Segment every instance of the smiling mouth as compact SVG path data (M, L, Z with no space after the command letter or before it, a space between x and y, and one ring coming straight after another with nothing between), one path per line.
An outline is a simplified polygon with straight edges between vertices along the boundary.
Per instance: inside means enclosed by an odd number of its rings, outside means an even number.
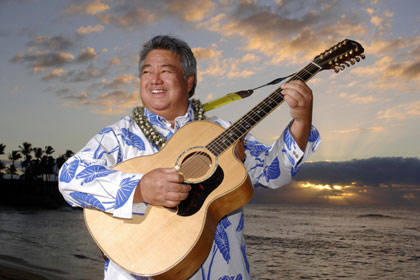
M164 89L153 89L149 91L153 94L162 94L168 92Z

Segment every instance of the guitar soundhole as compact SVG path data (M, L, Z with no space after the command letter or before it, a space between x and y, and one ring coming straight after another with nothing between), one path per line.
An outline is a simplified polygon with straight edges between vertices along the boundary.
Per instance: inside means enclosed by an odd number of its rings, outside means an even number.
M208 172L212 165L212 161L210 157L210 156L203 152L194 152L184 158L181 164L181 169L184 176L186 180L192 180L196 178L199 178L203 176Z
M220 185L224 178L224 173L221 167L219 165L213 174L206 180L202 182L195 184L191 184L192 189L191 190L188 197L178 205L178 215L183 216L189 216L194 214L199 211L208 195L215 189Z

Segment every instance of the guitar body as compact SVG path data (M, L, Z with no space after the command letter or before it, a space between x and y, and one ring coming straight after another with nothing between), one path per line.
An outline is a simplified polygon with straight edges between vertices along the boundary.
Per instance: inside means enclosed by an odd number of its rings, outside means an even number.
M210 251L213 241L216 227L221 218L247 203L252 196L253 190L247 171L240 160L236 156L235 149L237 145L233 145L216 158L212 154L206 157L214 168L200 173L199 179L204 181L195 183L191 178L193 188L202 189L211 189L204 194L196 194L201 199L194 199L194 195L190 194L194 201L186 201L196 206L185 205L185 211L181 216L176 210L158 206L148 205L145 215L133 215L133 219L119 219L99 210L89 209L84 210L85 221L89 231L98 246L110 259L126 270L137 275L146 276L151 276L155 279L185 279L192 275L204 261ZM183 127L169 140L164 148L156 154L129 159L114 167L115 170L133 173L146 173L157 168L169 168L181 163L179 161L190 162L189 150L194 154L208 154L205 146L225 130L221 127L208 121L196 121Z

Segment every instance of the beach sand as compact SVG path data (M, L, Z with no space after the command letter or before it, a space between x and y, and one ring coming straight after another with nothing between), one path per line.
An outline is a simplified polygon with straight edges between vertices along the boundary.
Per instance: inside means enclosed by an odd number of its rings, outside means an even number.
M50 280L47 278L39 275L31 271L1 263L0 264L0 280Z

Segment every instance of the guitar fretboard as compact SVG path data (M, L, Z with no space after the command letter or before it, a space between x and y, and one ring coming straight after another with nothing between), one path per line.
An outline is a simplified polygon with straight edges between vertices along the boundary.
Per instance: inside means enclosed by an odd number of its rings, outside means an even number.
M228 128L221 134L208 144L206 148L216 156L218 156L224 152L228 148L245 135L265 117L284 101L284 97L282 93L282 89L279 87L272 93L247 113ZM297 80L307 81L323 68L312 62L308 64L308 65L291 77L288 81Z

